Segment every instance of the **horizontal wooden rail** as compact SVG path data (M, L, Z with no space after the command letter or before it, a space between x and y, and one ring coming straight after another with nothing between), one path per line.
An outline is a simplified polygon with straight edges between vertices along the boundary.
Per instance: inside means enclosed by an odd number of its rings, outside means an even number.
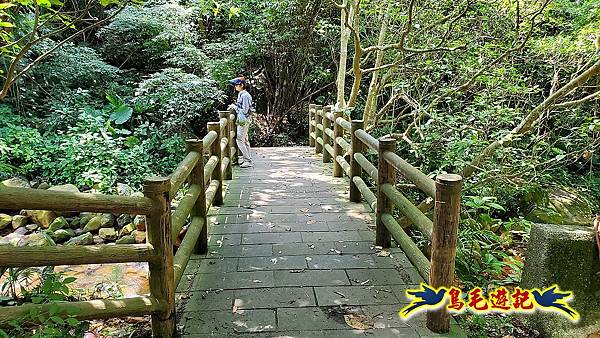
M0 185L0 204L3 209L20 210L25 209L42 210L65 211L96 212L134 214L146 214L150 212L152 208L152 203L150 199L146 197L119 196L46 190L41 189L19 188L7 187Z
M417 229L421 232L429 239L431 239L433 226L433 222L422 213L416 206L394 187L389 184L384 184L381 188L384 193L402 213L406 217L414 224Z
M174 257L174 264L175 286L179 284L187 265L196 245L198 239L205 225L205 220L201 217L194 217L189 226L185 236Z
M225 175L225 173L230 162L230 158L228 157L226 157L222 159L222 163L221 168L222 175Z
M359 153L354 153L354 157L357 162L362 168L374 181L378 181L378 171L377 167L370 162L363 154Z
M370 148L375 151L379 152L379 141L362 129L360 129L356 131L356 137L359 139Z
M226 118L220 118L219 122L220 126L221 131L222 130L226 127L228 123L228 119Z
M182 229L200 194L203 193L203 186L200 184L192 184L189 188L185 196L181 199L177 208L173 213L172 218L172 235L174 241L177 238Z
M190 151L186 156L180 163L177 167L174 172L170 177L171 185L170 195L173 199L173 197L187 178L195 166L202 157L202 154L194 151Z
M324 146L324 149L332 156L334 155L334 151L333 147L329 144L326 143Z
M316 128L321 131L325 130L324 129L323 125L319 123L319 124L316 125Z
M340 155L336 157L336 160L342 168L346 175L350 176L350 165L345 159L343 156Z
M313 132L311 132L310 135L311 138L314 139L316 138L316 134Z
M9 321L20 318L24 318L32 313L49 316L49 311L59 308L59 316L72 313L75 318L79 320L101 319L130 316L139 316L156 313L164 310L166 304L161 304L156 298L149 296L139 296L130 298L118 299L96 300L72 302L56 302L44 304L27 304L18 306L4 307L0 308L0 324L5 324Z
M335 138L334 133L335 132L331 129L325 129L324 133L332 139L334 139Z
M214 141L215 143L216 139L217 141L218 135L215 131L209 131L205 137L203 139L203 145L204 151L210 150L211 147Z
M385 152L383 157L386 161L396 169L405 177L430 197L435 197L435 184L434 180L430 178L419 170L407 162L395 153L391 152Z
M213 180L208 187L206 193L206 199L207 209L209 209L213 204L217 191L219 187L220 183L218 180Z
M351 130L351 122L348 121L341 117L338 117L334 122L341 126L344 130L350 132Z
M316 126L316 121L312 120L314 121L312 121L309 123L313 126Z
M425 281L429 281L430 267L430 263L425 256L397 222L391 214L382 214L381 217L384 224L396 242L402 249L411 262Z
M323 146L324 142L323 144L323 139L321 137L317 137L316 142L322 146Z
M351 144L344 139L345 138L339 137L336 139L336 143L341 147L344 152L348 152L351 148Z
M221 151L224 153L226 150L229 143L229 142L228 138L222 138L220 143Z
M370 207L374 212L376 209L377 202L377 198L376 196L369 188L364 181L360 176L354 176L353 179L354 184L356 185L360 192L367 202Z
M326 112L324 117L328 119L333 122L335 122L335 117L334 113L328 112L327 114Z
M205 185L210 181L212 174L217 166L219 161L218 157L213 155L209 159L206 164L204 169L204 173Z
M45 266L68 265L93 264L136 262L148 262L153 261L157 258L152 246L145 244L121 244L123 245L97 246L66 246L44 247L24 247L0 246L0 266L5 267L22 267Z

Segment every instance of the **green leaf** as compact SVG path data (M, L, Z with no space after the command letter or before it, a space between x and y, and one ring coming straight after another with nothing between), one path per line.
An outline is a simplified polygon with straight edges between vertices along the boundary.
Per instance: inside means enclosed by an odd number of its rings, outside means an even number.
M37 296L33 296L31 299L32 303L37 304L41 304L43 302L44 298L42 297Z
M137 145L141 144L141 142L137 137L133 136L128 136L130 137L127 137L124 143L127 147L131 148Z
M125 105L121 105L111 114L110 119L114 121L116 125L117 124L122 124L129 120L132 116L133 110L132 108Z
M36 3L41 7L50 8L52 4L50 0L36 0Z
M68 277L63 280L64 285L65 284L69 284L72 283L76 281L76 278L74 277Z
M79 325L80 323L80 321L74 318L70 317L65 320L69 326L70 325L71 327L75 327Z
M8 2L6 3L0 3L0 10L3 10L16 6L14 3L10 3Z
M504 211L506 211L505 208L500 205L496 203L490 202L487 203L488 206L497 210Z
M0 27L14 27L14 25L12 23L3 21L0 21Z
M52 316L51 315L50 320L57 324L61 325L65 325L63 324L65 323L63 319L57 316Z

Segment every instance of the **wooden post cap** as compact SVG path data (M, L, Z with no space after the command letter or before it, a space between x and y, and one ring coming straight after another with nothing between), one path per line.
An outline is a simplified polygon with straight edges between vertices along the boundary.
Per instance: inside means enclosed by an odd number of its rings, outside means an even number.
M309 104L309 109L314 109L316 106L316 104Z
M441 174L436 176L436 183L442 184L449 185L461 184L463 180L463 176L456 174Z
M362 129L364 126L364 121L362 120L352 120L351 123L352 130Z
M384 136L379 139L379 146L380 152L384 151L395 150L396 144L396 139L392 138L388 136Z
M209 122L206 124L210 127L213 126L217 126L220 127L220 122Z
M150 193L157 194L170 191L171 185L170 178L166 177L149 177L144 180L143 187L144 193Z
M194 151L202 153L203 151L203 140L201 139L188 139L184 142L186 142L186 150L192 152L190 151Z

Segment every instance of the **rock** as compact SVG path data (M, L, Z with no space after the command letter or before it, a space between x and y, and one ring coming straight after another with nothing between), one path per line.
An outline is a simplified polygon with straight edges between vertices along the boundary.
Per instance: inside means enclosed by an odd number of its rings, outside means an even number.
M8 235L0 238L0 245L1 245L24 246L26 243L24 239L24 235L13 233L12 233Z
M61 216L62 217L58 217L49 225L48 229L50 232L54 232L57 230L68 227L68 223L65 218Z
M26 229L29 231L34 231L38 229L40 227L36 224L28 224L30 225L26 225L25 228Z
M134 237L130 235L126 235L120 238L116 241L116 244L135 244L136 242Z
M130 195L133 197L144 197L144 194L141 192L135 192Z
M115 229L116 228L101 228L99 231L99 236L105 240L116 240L117 238L117 233Z
M38 185L37 189L41 189L45 190L50 188L51 186L46 182L42 182Z
M131 215L123 214L117 218L117 227L120 228L121 228L130 223L132 223L132 219Z
M75 234L78 236L86 232L82 231L84 230L80 228L75 228L77 229L74 229Z
M16 215L12 217L12 228L15 229L25 226L27 224L29 220L27 216L20 215Z
M80 218L76 217L70 217L72 218L68 218L67 221L71 229L75 229L79 227L80 225Z
M80 226L85 226L91 219L99 214L87 212L83 212L79 214L80 220Z
M12 216L11 216L7 214L0 213L0 230L5 228L12 223Z
M21 227L15 230L14 231L13 233L20 235L25 235L29 230L28 231L27 226L23 227Z
M576 225L591 226L593 217L589 202L575 190L565 187L555 187L546 192L527 195L525 198L526 202L532 202L534 207L525 218L528 220L534 222L550 224Z
M89 245L94 243L94 238L92 234L88 232L85 233L76 237L74 237L67 241L64 245L69 245L67 246L76 245Z
M59 229L50 234L53 239L57 242L61 243L68 240L69 239L75 237L75 233L74 230L70 229Z
M49 235L42 233L35 233L25 237L26 246L38 246L42 247L55 246L56 244Z
M71 192L79 193L80 192L78 188L74 185L70 184L65 184L63 185L59 185L48 188L48 190L54 191Z
M132 194L133 193L133 189L129 186L126 184L121 183L117 183L117 194L123 196L128 196Z
M141 244L145 243L146 241L146 232L137 230L136 230L132 232L131 235L135 240L136 243Z
M123 237L123 236L131 234L136 228L134 224L132 223L130 223L121 228L119 232L119 237Z
M144 231L146 230L146 219L144 215L138 215L134 217L133 224L136 226L137 230Z
M56 213L52 211L44 210L25 210L25 215L32 219L31 220L45 229L49 227L49 226L57 217Z
M30 182L26 180L26 179L18 177L8 179L1 182L1 184L8 187L25 188L31 188Z
M104 239L98 235L94 235L96 236L93 236L93 244L96 245L100 245L105 243Z
M84 228L83 227L84 232L88 232L95 231L101 228L106 228L113 227L114 220L114 216L111 214L101 214L94 217L88 222L87 223Z

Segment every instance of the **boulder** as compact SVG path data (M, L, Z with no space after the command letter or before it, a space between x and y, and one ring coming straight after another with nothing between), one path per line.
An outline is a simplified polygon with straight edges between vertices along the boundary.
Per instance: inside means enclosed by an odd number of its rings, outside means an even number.
M136 226L137 230L144 231L146 230L146 219L144 215L138 215L134 217L133 224Z
M11 216L7 214L0 213L0 230L4 229L9 226L8 225L12 224L12 216Z
M51 186L46 182L41 182L37 187L37 189L41 189L45 190L50 188Z
M117 238L117 233L115 229L116 228L102 228L100 229L99 230L99 236L105 240L116 240Z
M56 244L48 234L40 233L36 233L29 235L24 238L26 244L24 245L29 246L38 246L42 247L55 246Z
M25 236L21 234L11 233L6 236L2 237L0 237L0 245L25 246L24 245L26 244L25 239L24 241Z
M39 227L37 224L29 224L25 226L25 229L29 231L34 231L40 228Z
M88 222L87 223L84 228L83 227L84 232L90 232L95 231L101 228L108 228L113 227L114 220L114 216L111 214L101 214L94 217Z
M29 217L32 221L40 226L46 230L52 222L57 218L57 214L55 212L46 210L25 210L20 214L24 214Z
M120 238L116 241L116 244L135 244L136 242L134 237L130 235L126 235Z
M566 187L554 187L548 191L535 193L526 196L526 202L532 202L534 206L532 210L527 214L526 219L533 222L549 224L559 224L576 225L591 226L593 217L590 204L583 196L573 189Z
M49 234L56 242L57 242L61 243L68 240L69 239L75 237L75 232L71 229L59 229Z
M133 193L133 189L129 186L126 184L121 183L117 183L117 194L123 196L129 196Z
M96 245L100 245L105 243L105 240L101 237L99 235L95 235L94 237L93 235L93 244Z
M68 222L70 228L73 229L79 228L80 224L80 218L76 217L70 217L72 218L67 218L67 222Z
M132 223L133 220L131 215L123 214L117 218L117 227L120 228L121 228L130 223Z
M576 325L564 317L553 313L536 311L528 317L528 322L545 337L586 337L600 330L600 262L592 228L570 225L561 226L542 224L535 224L532 228L526 254L521 287L529 289L535 288L544 289L555 284L563 291L572 291L575 299L569 303L582 317Z
M123 236L131 234L132 232L136 230L136 228L134 224L132 223L130 223L121 228L119 232L119 237L123 237Z
M132 232L131 235L135 240L136 243L141 244L145 243L146 241L146 232L137 230L136 230Z
M49 225L48 229L50 232L54 232L60 229L66 228L68 227L68 223L65 218L61 216L62 217L58 217Z
M69 245L67 246L76 245L89 245L94 243L94 238L92 234L88 232L85 233L76 237L74 237L67 241L64 245Z
M21 227L26 226L29 220L27 216L20 215L16 215L12 217L12 227L13 229L17 229Z
M66 184L62 185L58 185L48 188L48 190L56 191L69 192L73 192L78 193L80 192L78 188L74 185L70 184Z
M12 232L15 234L21 235L25 235L29 230L28 231L27 226L23 227L21 227L17 229L16 229Z
M8 179L1 182L1 185L8 186L6 187L26 188L31 188L29 181L23 178L17 177L9 179Z
M80 220L79 224L80 226L84 226L93 218L99 214L87 212L83 212L79 214Z

